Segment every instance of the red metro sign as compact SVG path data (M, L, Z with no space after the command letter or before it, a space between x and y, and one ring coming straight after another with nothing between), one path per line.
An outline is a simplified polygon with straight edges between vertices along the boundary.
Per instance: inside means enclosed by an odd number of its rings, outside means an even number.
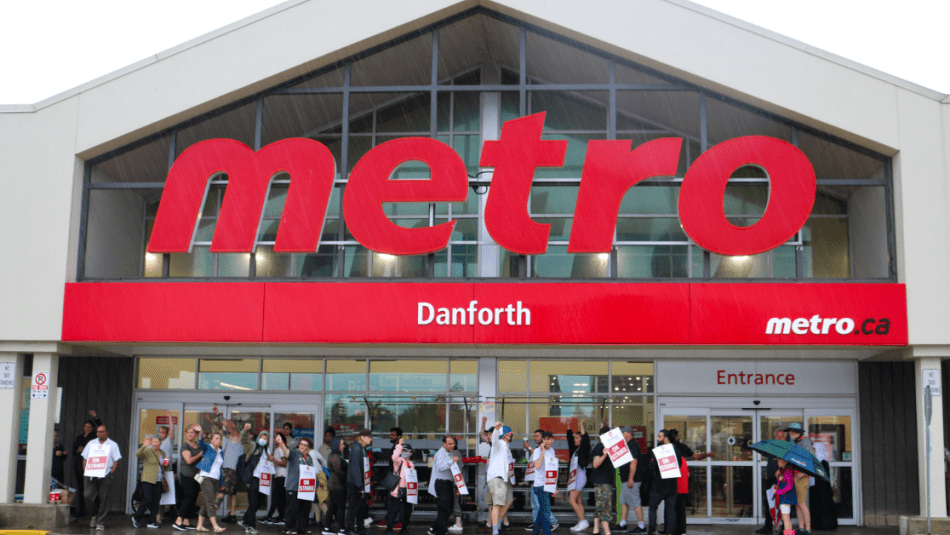
M336 162L327 147L311 139L293 138L273 143L256 152L236 140L214 139L195 144L181 153L168 176L148 247L150 253L189 252L210 177L226 172L230 180L211 243L211 252L253 252L270 179L279 172L288 172L291 180L274 247L275 252L316 252L335 175ZM748 136L722 142L703 153L688 170L681 184L678 206L682 229L702 248L724 255L753 255L786 243L807 222L817 189L814 171L803 152L785 141L761 136ZM448 145L431 138L401 138L372 148L354 167L343 194L343 214L347 227L357 241L375 252L397 255L427 254L446 248L456 220L424 228L402 228L386 217L382 203L437 203L464 202L469 192L467 171L461 157ZM517 254L535 255L545 253L551 226L531 220L527 207L534 174L537 167L562 167L568 142L541 139L544 112L504 123L500 140L484 142L480 166L495 168L484 211L485 227L497 244ZM682 138L664 138L650 141L631 151L631 140L589 141L568 246L568 253L610 252L622 197L632 186L651 177L676 175ZM723 203L727 182L734 170L745 165L758 165L766 170L770 183L769 201L761 220L748 227L736 227L726 219ZM430 179L390 179L393 170L407 161L422 161L430 168Z

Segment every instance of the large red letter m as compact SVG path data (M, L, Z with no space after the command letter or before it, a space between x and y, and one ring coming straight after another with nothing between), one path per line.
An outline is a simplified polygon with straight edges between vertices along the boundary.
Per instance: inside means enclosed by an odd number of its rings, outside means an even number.
M322 144L311 139L293 138L272 143L256 153L246 145L235 140L215 139L200 142L183 151L170 170L162 196L147 250L151 253L189 253L198 222L198 217L211 177L225 172L228 176L228 184L210 248L212 252L253 252L270 180L276 173L285 172L292 176L274 247L274 252L314 252L317 248L335 174L335 162L331 152Z

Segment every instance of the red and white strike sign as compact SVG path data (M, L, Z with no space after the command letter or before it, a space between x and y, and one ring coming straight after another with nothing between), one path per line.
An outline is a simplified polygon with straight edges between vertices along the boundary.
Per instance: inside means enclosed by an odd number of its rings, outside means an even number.
M615 428L600 436L605 449L607 450L609 457L615 467L620 467L633 461L632 455L619 428Z
M680 478L680 469L676 459L675 448L670 444L666 444L653 449L654 454L657 461L660 472L663 479Z
M451 469L453 476L454 482L458 490L459 494L465 495L469 494L467 487L464 481L464 478L457 464L454 461L451 465Z
M418 477L417 472L413 469L407 468L405 471L406 482L407 486L407 503L418 504Z
M545 471L544 491L550 493L555 494L557 491L557 481L558 477L559 461L555 455L545 455L543 468Z
M302 465L300 467L300 477L298 487L298 500L315 501L316 481L316 469L310 466Z

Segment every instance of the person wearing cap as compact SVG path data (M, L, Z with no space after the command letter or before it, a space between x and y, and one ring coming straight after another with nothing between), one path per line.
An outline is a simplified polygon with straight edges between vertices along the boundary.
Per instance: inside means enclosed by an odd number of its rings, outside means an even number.
M541 429L537 429L534 433L533 438L537 448L530 447L527 438L524 442L524 447L530 455L533 455L542 444L545 431ZM532 509L532 519L536 518L538 509L540 505L535 494L532 491L530 500ZM552 512L549 519L552 530L558 528L558 521ZM535 522L525 528L528 531L536 532L535 527ZM536 471L532 475L536 476Z
M799 528L804 527L804 529L798 531L804 535L810 535L812 527L811 524L811 515L807 503L810 481L810 476L805 473L796 471L795 476L795 489L797 494L796 515L799 520ZM792 442L806 450L813 455L816 453L813 442L810 438L805 435L802 424L793 421L785 430Z
M367 535L364 525L364 518L361 514L362 506L365 502L364 481L364 467L368 459L366 450L372 443L372 431L364 427L359 432L356 440L350 447L350 455L347 476L347 504L345 516L345 528L348 534ZM356 530L359 525L359 531Z
M534 472L535 480L532 487L532 504L538 504L534 510L533 535L550 535L554 525L551 521L550 496L544 489L546 476L545 464L548 458L555 458L553 446L554 438L552 433L548 431L541 431L542 442L533 452L531 461L534 465Z
M495 423L492 435L492 444L487 473L488 485L488 491L493 504L490 518L493 535L499 534L500 520L507 511L511 489L511 484L509 480L509 468L511 456L509 445L513 437L513 430L499 421Z
M395 535L394 527L401 526L399 535L408 535L408 528L414 504L408 502L407 479L407 473L415 469L414 465L410 459L413 451L412 447L404 442L404 438L400 435L394 447L392 458L393 473L398 474L400 478L399 484L390 494L386 519L386 531L384 535ZM397 523L397 516L400 517Z
M633 429L629 425L621 428L624 439L633 459L630 463L624 465L619 468L621 485L622 485L620 496L621 508L621 515L619 525L621 531L626 531L627 521L631 508L635 513L639 525L631 533L646 533L644 522L641 499L641 482L636 481L637 466L641 452L639 444L633 437Z
M604 535L610 535L610 523L613 519L612 497L614 490L615 470L612 462L609 457L609 453L602 442L598 443L591 452L592 468L590 480L595 490L595 504L593 533L598 534L602 523ZM610 431L610 427L605 425L598 431L601 435Z

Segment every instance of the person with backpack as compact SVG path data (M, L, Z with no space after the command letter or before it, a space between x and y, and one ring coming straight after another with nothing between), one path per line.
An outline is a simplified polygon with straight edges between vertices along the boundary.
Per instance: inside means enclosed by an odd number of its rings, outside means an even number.
M260 492L260 478L261 470L268 470L268 454L267 447L269 440L269 433L261 430L254 445L254 450L239 461L238 468L239 477L247 484L248 504L242 523L247 533L256 534L260 531L256 529L257 521L256 515L259 508L266 500ZM273 470L272 464L269 469Z

